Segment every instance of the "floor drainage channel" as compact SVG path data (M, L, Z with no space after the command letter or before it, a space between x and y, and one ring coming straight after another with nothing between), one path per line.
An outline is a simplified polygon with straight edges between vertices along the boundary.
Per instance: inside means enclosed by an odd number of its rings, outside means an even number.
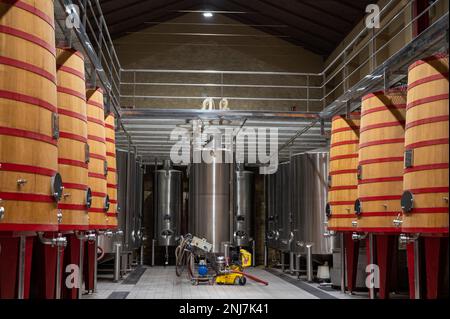
M267 268L269 269L265 269L265 270L274 275L307 292L311 294L320 299L339 299L323 291L309 285L308 284L297 279L292 278L289 276L272 269Z
M132 272L128 275L126 279L122 281L122 284L127 285L133 285L137 284L141 277L144 273L146 270L146 268L139 266Z
M109 299L126 299L126 298L129 294L129 292L121 291L115 291L117 292L113 292L106 298Z

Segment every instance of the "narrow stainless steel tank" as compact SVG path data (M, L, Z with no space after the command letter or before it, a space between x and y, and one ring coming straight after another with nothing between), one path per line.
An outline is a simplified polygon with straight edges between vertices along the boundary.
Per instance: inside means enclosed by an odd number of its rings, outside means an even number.
M327 183L329 154L325 152L313 152L299 154L291 157L293 182L292 187L292 208L293 230L294 238L292 247L292 251L302 254L306 253L307 244L312 246L312 254L316 254L323 255L332 253L332 240L328 237L323 237L326 230L326 224L325 207L327 202L328 182Z
M127 194L135 183L128 185L128 179L133 180L133 178L129 177L131 167L129 167L129 155L127 151L119 149L116 150L117 168L117 173L118 177L117 181L118 197L118 229L122 231L123 235L113 237L99 236L99 246L103 249L106 254L112 254L114 251L113 243L117 241L121 243L124 250L133 248L130 244L131 240L131 233L135 230L134 221L134 207L133 203L127 200ZM134 160L134 154L131 154L131 159Z
M279 165L276 178L276 208L278 212L277 230L279 235L278 244L278 249L281 251L289 251L291 247L293 236L291 232L291 207L290 203L291 199L291 180L290 163L286 162Z
M143 165L135 160L135 179L133 183L134 191L131 195L132 200L134 200L133 207L133 217L132 221L133 225L132 238L132 248L138 248L142 245L143 239L143 185L144 169Z
M170 161L165 161L163 169L156 171L156 205L157 231L156 236L159 246L175 246L180 235L180 223L182 204L182 172L171 168Z
M276 181L277 175L275 172L274 174L266 175L265 177L266 193L267 225L267 230L266 237L267 235L268 246L271 248L278 249L278 238L279 236L277 224L278 216L278 212L276 208Z
M194 163L190 166L190 193L189 198L190 202L189 223L189 227L190 231L193 235L207 239L213 246L213 252L220 254L222 243L231 241L230 183L232 169L232 165L225 163L226 151L217 148L208 150L210 157L210 162Z
M234 243L239 246L248 246L250 241L253 240L253 210L254 176L253 172L241 170L237 170L235 173L235 178L234 199L235 203L234 230L233 235Z

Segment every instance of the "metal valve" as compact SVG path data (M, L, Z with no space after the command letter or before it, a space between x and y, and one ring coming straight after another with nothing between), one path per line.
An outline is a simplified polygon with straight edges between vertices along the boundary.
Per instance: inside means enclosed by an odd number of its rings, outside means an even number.
M353 220L352 222L352 226L355 227L359 226L358 225L358 224L357 220Z
M58 234L58 236L59 237L53 238L54 246L61 247L66 247L67 245L67 238L62 236L61 234Z
M337 234L333 231L328 230L326 231L325 231L323 235L325 238L329 238L334 236Z
M0 206L0 220L3 219L5 212L5 208L2 206ZM2 199L0 199L0 204L2 203Z
M28 181L25 179L18 179L17 182L18 186L22 186L26 184Z
M61 224L62 223L63 215L62 210L59 209L57 213L57 216L58 224Z
M417 234L412 236L408 234L400 234L399 238L399 242L402 244L407 244L412 243L417 240L419 236Z
M403 223L402 217L401 214L398 214L397 218L393 220L393 225L397 227L400 227Z
M368 236L365 234L353 233L352 236L352 240L357 241L359 241L364 239Z
M96 234L92 232L87 234L86 235L86 239L90 241L95 241L96 239Z
M109 237L107 238L112 238L114 234L112 230L108 230L104 232L104 236Z

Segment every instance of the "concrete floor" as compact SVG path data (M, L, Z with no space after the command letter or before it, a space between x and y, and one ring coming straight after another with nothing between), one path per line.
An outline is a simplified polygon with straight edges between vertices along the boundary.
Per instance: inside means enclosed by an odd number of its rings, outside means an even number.
M367 298L366 294L349 296L338 291L325 291L320 288L318 284L310 284L303 281L299 281L296 277L288 275L281 275L280 271L276 270L269 272L261 268L250 268L245 271L270 283L267 286L248 280L246 286L235 286L205 285L193 286L185 273L180 277L175 276L175 267L144 267L144 272L135 284L126 279L118 283L114 283L110 280L98 279L98 293L83 296L84 299L185 299L208 299L212 298L217 299L328 299Z

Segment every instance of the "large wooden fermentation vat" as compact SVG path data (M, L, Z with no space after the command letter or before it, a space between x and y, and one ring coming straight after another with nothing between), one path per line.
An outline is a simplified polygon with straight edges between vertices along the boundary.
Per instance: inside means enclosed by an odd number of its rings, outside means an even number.
M107 213L109 209L109 200L107 194L107 173L106 150L105 124L104 117L103 93L100 88L87 90L87 110L88 132L89 155L88 176L88 184L92 192L92 203L89 212L89 229L108 229L107 217Z
M358 230L376 233L400 233L400 228L394 226L393 222L401 213L400 200L403 186L403 148L405 128L406 90L405 86L384 91L376 92L363 97L362 105L359 152L358 180L358 199L355 205L355 212L358 216L353 223Z
M329 187L327 211L328 219L328 229L336 231L352 231L352 221L354 218L354 204L357 197L357 187L358 147L359 141L360 117L360 113L353 113L348 119L343 116L337 116L333 118L332 123L330 155Z
M402 201L405 213L403 217L402 232L416 232L432 234L448 234L449 220L449 205L448 201L449 189L448 167L449 163L449 106L448 101L449 85L448 76L449 68L448 55L441 54L418 61L409 68L408 87L408 102L406 116L405 155L405 167L403 188L405 192Z
M87 210L91 200L88 185L88 155L86 95L83 55L72 49L57 48L58 104L60 136L58 143L58 158L59 170L64 182L64 195L58 207L62 210L62 221L59 230L86 230L90 227Z
M105 122L106 140L106 146L107 150L106 155L108 168L107 183L107 193L109 198L110 204L110 208L107 214L108 218L108 224L109 228L117 228L118 223L117 216L118 212L117 181L117 165L116 158L115 135L115 119L114 114L110 113L106 118Z
M57 206L56 201L60 198L62 190L57 161L57 115L55 41L53 1L9 1L0 3L0 42L7 45L0 45L0 210L0 231L49 231L58 229Z

